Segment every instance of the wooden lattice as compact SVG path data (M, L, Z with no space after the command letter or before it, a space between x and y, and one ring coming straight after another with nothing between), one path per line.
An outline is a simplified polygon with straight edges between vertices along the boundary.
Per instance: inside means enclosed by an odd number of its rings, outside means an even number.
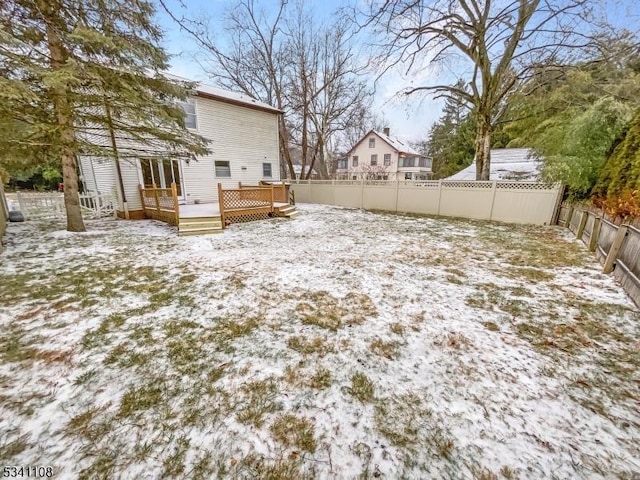
M229 211L239 209L244 209L260 207L271 207L271 188L252 187L254 188L248 188L225 190L222 191L222 195L223 207L225 211Z
M257 208L231 211L225 212L225 223L227 224L248 222L267 219L273 216L274 214L270 206L265 208Z

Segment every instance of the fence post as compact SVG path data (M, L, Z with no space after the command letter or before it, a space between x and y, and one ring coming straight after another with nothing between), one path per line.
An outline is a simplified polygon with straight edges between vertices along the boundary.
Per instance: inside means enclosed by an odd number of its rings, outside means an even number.
M605 274L611 273L613 269L616 258L619 251L627 234L627 225L621 225L618 230L615 238L611 246L604 263L603 270Z
M364 175L361 179L361 203L360 208L363 209L364 209Z
M441 193L442 195L442 179L439 179L438 182L438 197L437 202L436 215L440 215Z
M572 204L570 207L569 205L569 210L567 215L567 219L565 221L565 226L566 228L570 228L570 226L574 211L574 208Z
M595 217L593 226L591 234L589 241L588 248L590 252L595 252L598 242L599 233L600 229L601 219L600 217Z
M396 184L395 195L395 212L398 212L398 206L399 188L399 183L400 181L397 177L395 183Z
M227 227L225 225L224 204L224 200L222 188L221 183L218 183L218 201L219 205L220 215L222 226L223 229Z
M582 214L579 226L576 233L576 238L580 240L581 240L586 224L588 217L588 211L586 210L582 210Z
M98 218L102 218L102 213L101 196L97 193L96 192L95 199L96 206Z
M17 191L16 193L19 205L19 208L25 217L28 217L28 213L26 207L25 209L25 204L20 191Z
M496 194L497 186L497 182L498 181L494 180L492 186L492 197L490 209L489 220L492 220Z
M177 186L175 182L171 182L171 190L174 206L175 216L176 226L179 226L179 206L177 194Z

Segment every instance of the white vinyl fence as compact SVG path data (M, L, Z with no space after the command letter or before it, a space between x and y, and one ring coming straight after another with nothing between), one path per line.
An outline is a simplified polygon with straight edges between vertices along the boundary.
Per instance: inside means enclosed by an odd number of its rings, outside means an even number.
M27 220L51 218L65 218L64 193L59 193L17 192L16 197L20 210ZM116 210L116 200L114 195L89 193L84 193L79 195L81 209L83 217L89 219L115 216Z
M315 203L373 210L425 214L526 224L552 224L554 215L561 199L561 186L529 182L489 181L415 181L339 180L291 180L291 188L295 193L296 202L307 203Z

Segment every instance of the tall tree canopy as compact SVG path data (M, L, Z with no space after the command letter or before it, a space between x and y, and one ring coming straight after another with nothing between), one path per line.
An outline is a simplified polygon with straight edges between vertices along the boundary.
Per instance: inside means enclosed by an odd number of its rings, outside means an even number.
M215 82L229 89L242 91L251 97L270 104L284 111L279 127L281 156L293 178L294 174L292 151L301 152L302 176L309 176L314 168L326 177L331 171L330 154L339 149L340 141L368 117L366 111L371 102L371 92L363 78L362 57L356 50L349 24L345 18L332 18L329 23L323 23L316 18L310 3L280 1L276 10L270 11L260 8L255 0L240 0L227 11L224 23L225 35L221 38L210 18L194 18L191 13L174 11L165 5L167 11L196 41L203 49L211 66L207 72Z
M509 98L520 89L533 74L545 70L555 70L573 61L576 56L585 54L585 47L591 45L595 26L590 10L592 3L586 0L511 0L500 2L484 0L388 0L383 2L367 2L368 8L360 13L361 25L372 28L381 40L381 65L384 70L400 66L411 72L419 71L427 64L437 64L457 73L466 88L462 88L454 81L413 86L403 91L408 95L420 92L464 102L475 116L476 127L474 148L478 180L489 179L491 138L505 114Z
M154 5L145 0L8 0L0 3L0 130L10 133L0 139L2 150L22 162L42 162L57 158L62 167L68 231L81 231L85 229L81 215L78 193L77 159L79 155L94 155L103 157L134 158L149 156L156 158L186 157L207 152L206 140L184 129L183 112L174 100L187 97L189 85L167 79L159 73L168 67L168 57L159 46L161 32L153 22Z

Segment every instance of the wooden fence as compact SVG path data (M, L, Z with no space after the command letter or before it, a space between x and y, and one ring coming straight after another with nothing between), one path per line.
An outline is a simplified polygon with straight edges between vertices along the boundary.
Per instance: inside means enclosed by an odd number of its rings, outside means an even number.
M291 180L291 188L294 192L297 201L366 209L490 220L513 223L545 224L549 225L554 223L554 214L559 206L562 190L561 186L529 182L487 181L425 181L329 180L325 181Z
M627 223L618 224L612 219L605 216L599 211L578 205L562 204L558 217L558 225L565 226L592 251L603 265L603 272L608 273L613 272L616 278L635 303L640 306L640 228Z
M223 189L221 183L218 183L218 195L221 220L223 226L235 223L266 219L274 216L275 192L273 186L243 186L241 183L237 189Z
M170 188L157 188L154 184L151 188L139 185L140 196L143 210L146 217L164 222L174 226L179 226L179 205L177 193L177 187L175 183L172 183Z
M2 239L6 231L8 215L9 210L4 192L4 188L1 179L0 181L0 254L3 250Z
M20 211L22 212L26 220L47 219L61 219L66 217L66 212L64 202L64 194L56 192L23 192L19 191L14 195L18 202ZM84 218L99 218L115 216L116 210L116 199L113 195L105 194L96 194L91 192L79 194L79 200L82 214Z

